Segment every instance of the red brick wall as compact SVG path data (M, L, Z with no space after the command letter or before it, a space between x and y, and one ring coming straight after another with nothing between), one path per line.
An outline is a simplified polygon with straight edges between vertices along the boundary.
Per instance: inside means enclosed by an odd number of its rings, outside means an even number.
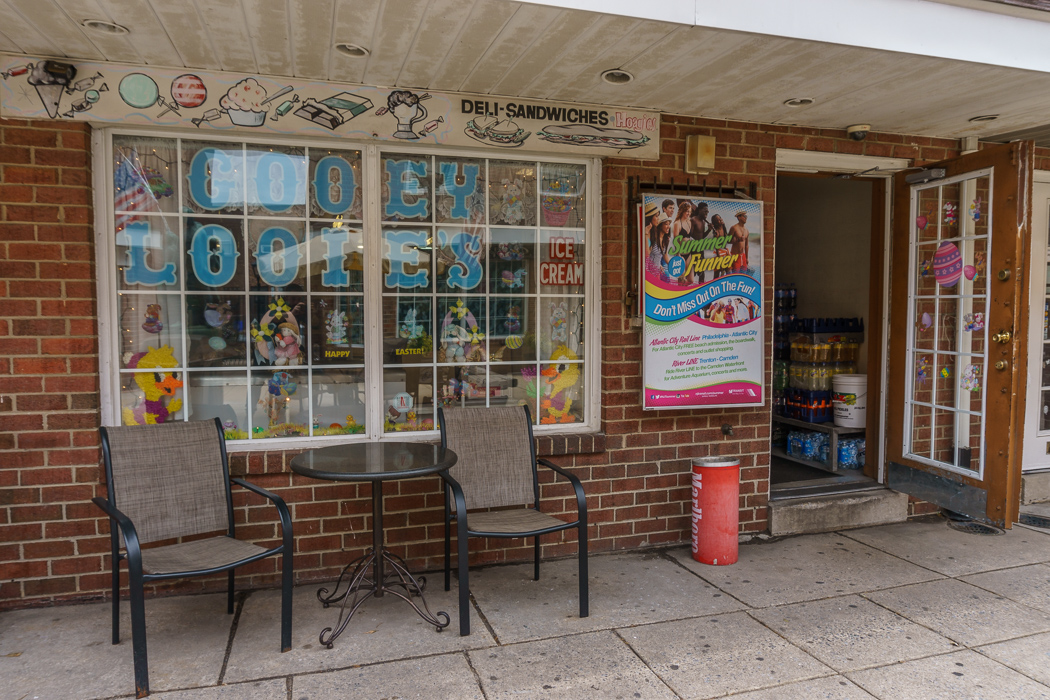
M0 120L0 258L0 292L6 311L0 319L0 608L39 604L52 599L102 597L108 586L108 526L89 499L102 494L97 443L98 377L88 130L72 122ZM627 250L634 236L626 178L684 183L684 137L694 133L717 137L716 170L706 181L755 185L764 204L766 291L773 286L775 148L937 160L954 154L957 141L874 133L861 143L847 139L844 132L666 116L662 130L662 158L655 163L610 158L603 167L602 398L602 437L540 439L541 453L552 455L584 480L589 499L591 548L594 552L688 542L690 458L711 455L733 455L742 458L741 531L761 532L767 523L769 407L729 410L641 412L640 407L640 331L631 328L622 300L629 278ZM310 581L333 576L342 564L371 543L370 486L324 484L290 474L287 464L294 452L232 454L231 470L285 497L295 521L297 580ZM442 496L437 477L386 484L387 541L416 568L437 568L443 551ZM277 542L279 531L273 510L260 499L240 494L234 500L240 535L264 543ZM472 542L472 562L517 561L532 557L524 541ZM278 564L273 558L245 568L239 580L243 586L276 585ZM570 487L544 477L543 496L559 503L561 512L575 512ZM575 553L573 534L547 538L545 557ZM222 576L172 584L173 590L216 590L224 584ZM768 387L771 328L765 330ZM733 436L722 436L721 425L733 425Z

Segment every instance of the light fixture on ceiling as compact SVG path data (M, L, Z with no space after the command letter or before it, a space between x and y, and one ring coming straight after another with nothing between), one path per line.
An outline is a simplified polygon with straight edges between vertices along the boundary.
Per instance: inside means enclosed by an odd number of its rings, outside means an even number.
M796 97L784 101L783 104L790 107L798 107L811 105L815 102L815 98L803 97Z
M368 49L356 44L343 42L335 44L334 48L339 52L350 57L363 57L367 56L371 53Z
M124 35L129 34L129 29L121 25L106 20L96 19L85 19L79 24L86 28L100 33L112 35Z
M601 77L604 82L614 85L621 85L633 82L634 76L630 73L621 69L611 69L602 72Z
M989 114L987 115L981 115L970 118L968 121L972 123L985 122L993 121L999 118L999 114Z

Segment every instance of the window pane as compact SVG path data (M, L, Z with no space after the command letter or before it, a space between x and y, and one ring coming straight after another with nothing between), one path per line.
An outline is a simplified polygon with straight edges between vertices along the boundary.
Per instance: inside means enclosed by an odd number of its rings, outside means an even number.
M180 261L179 221L176 217L148 216L123 216L118 214L115 236L118 289L167 291L180 289L180 276L182 272Z
M307 371L301 369L285 371L260 370L251 372L252 397L254 401L252 417L252 437L262 439L285 437L301 437L309 434L309 392Z
M434 361L433 345L432 296L383 296L383 363L395 365L429 363Z
M128 368L131 360L136 354L147 351L151 348L166 346L173 348L173 356L178 363L182 365L182 343L183 329L179 295L165 294L118 294L118 311L120 318L120 351L122 368Z
M361 155L359 151L344 151L310 148L310 173L311 201L310 216L315 219L330 220L338 217L340 221L359 221L363 218L362 209L362 178Z
M540 292L546 294L582 294L584 290L584 231L542 229L540 233Z
M186 275L186 289L193 291L243 291L245 287L244 267L245 263L243 231L243 221L238 218L223 218L185 217L184 222L184 244L188 261Z
M452 222L482 224L485 220L485 198L484 191L485 164L483 160L455 158L437 158L435 171L437 206L437 222L442 223Z
M488 335L492 362L523 361L535 361L537 344L536 327L536 301L534 297L493 297L490 301L491 312Z
M209 214L238 215L244 213L244 159L243 146L239 144L199 141L201 142L182 141L182 173L185 180L182 198L183 212Z
M247 342L243 294L224 297L213 295L188 295L185 300L187 325L188 367L247 367Z
M311 319L312 361L314 365L333 365L362 364L364 360L364 301L362 296L312 296L311 301Z
M534 164L514 161L489 161L489 224L520 226L536 226L536 204L537 194L536 171Z
M536 265L536 229L505 229L491 229L491 245L489 250L490 280L489 291L502 294L532 294L536 292L537 277L535 273Z
M555 228L582 228L585 224L585 166L570 164L541 164L540 205L543 226Z
M584 327L583 322L583 298L577 297L568 298L540 298L540 359L559 359L554 356L560 348L562 352L560 356L574 361L583 358Z
M484 241L484 230L480 228L465 229L451 226L438 226L437 231L438 251L436 257L437 292L442 293L451 293L473 291L484 292L485 273L484 266L487 256Z
M364 369L327 369L314 371L312 377L313 384L312 389L313 402L312 435L343 435L364 433L366 418Z
M384 369L384 432L419 431L434 430L434 371L432 367L396 367Z
M364 292L364 238L361 229L347 226L328 226L314 223L311 227L311 238L308 252L310 276L309 284L311 292Z
M540 407L539 420L540 424L558 424L580 422L584 420L583 364L570 361L571 354L566 356L563 347L558 349L552 357L553 362L541 365L540 377L542 389L540 397Z
M173 213L178 211L178 198L176 189L178 153L175 140L137 136L114 136L114 163L113 202L116 215L117 231L138 215L150 213Z
M306 247L304 241L305 223L300 221L249 219L248 224L250 258L248 262L249 288L253 291L306 291Z
M179 371L170 347L164 346L144 352L128 364L137 371L121 374L121 392L122 422L126 425L145 425L183 419L183 373Z
M305 297L297 296L289 296L251 295L250 300L251 329L253 365L266 366L292 367L304 364L309 353L305 328L307 307Z
M432 220L431 213L432 197L431 184L430 157L411 157L396 155L386 155L381 160L382 199L381 206L381 215L383 220L428 222Z
M247 171L246 177L247 189L247 211L250 216L263 216L304 217L306 212L307 166L304 149L300 147L287 147L247 145L245 154Z
M432 231L428 228L389 228L383 230L383 283L384 291L430 291L431 285Z
M204 420L218 417L222 421L227 439L248 439L248 398L247 375L243 372L204 371L187 373L187 395L189 420Z
M437 301L437 317L439 330L439 344L437 362L442 363L483 362L487 359L487 345L486 334L487 322L486 299L479 297L439 297Z

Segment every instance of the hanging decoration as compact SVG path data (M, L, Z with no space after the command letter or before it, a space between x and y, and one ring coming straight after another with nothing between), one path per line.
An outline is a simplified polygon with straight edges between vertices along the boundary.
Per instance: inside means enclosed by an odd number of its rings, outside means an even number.
M933 324L931 315L927 312L923 312L917 325L920 331L924 331L928 330Z
M964 330L970 332L978 332L984 330L984 314L980 312L971 313L965 314L963 318L964 326Z
M944 222L946 226L951 226L957 224L957 205L951 202L949 202L944 204L943 208L944 210Z
M982 200L981 196L977 196L970 206L970 216L974 222L979 222L981 218L982 214L981 210Z
M976 364L968 364L965 368L961 378L960 386L965 390L975 393L981 390L980 384L981 366Z
M922 356L918 358L916 365L916 377L920 386L925 386L929 378L930 366L930 362L928 356Z
M163 324L159 319L161 311L161 305L157 304L149 304L145 313L145 321L142 325L143 330L152 334L160 333L163 329Z

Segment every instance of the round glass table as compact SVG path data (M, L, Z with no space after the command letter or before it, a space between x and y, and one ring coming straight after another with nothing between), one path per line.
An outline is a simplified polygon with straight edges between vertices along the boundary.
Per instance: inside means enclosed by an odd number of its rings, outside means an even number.
M319 641L330 649L365 600L389 593L407 601L424 620L441 630L450 624L450 616L444 612L431 613L423 595L426 579L412 575L404 560L384 547L382 482L425 476L446 470L456 463L458 457L452 450L433 444L402 442L363 442L331 446L307 451L293 457L290 468L297 474L321 480L336 481L372 482L373 546L364 555L346 564L331 593L324 586L317 591L318 598L326 607L341 602L340 617L334 632L330 626L320 632ZM339 592L345 579L346 590Z

